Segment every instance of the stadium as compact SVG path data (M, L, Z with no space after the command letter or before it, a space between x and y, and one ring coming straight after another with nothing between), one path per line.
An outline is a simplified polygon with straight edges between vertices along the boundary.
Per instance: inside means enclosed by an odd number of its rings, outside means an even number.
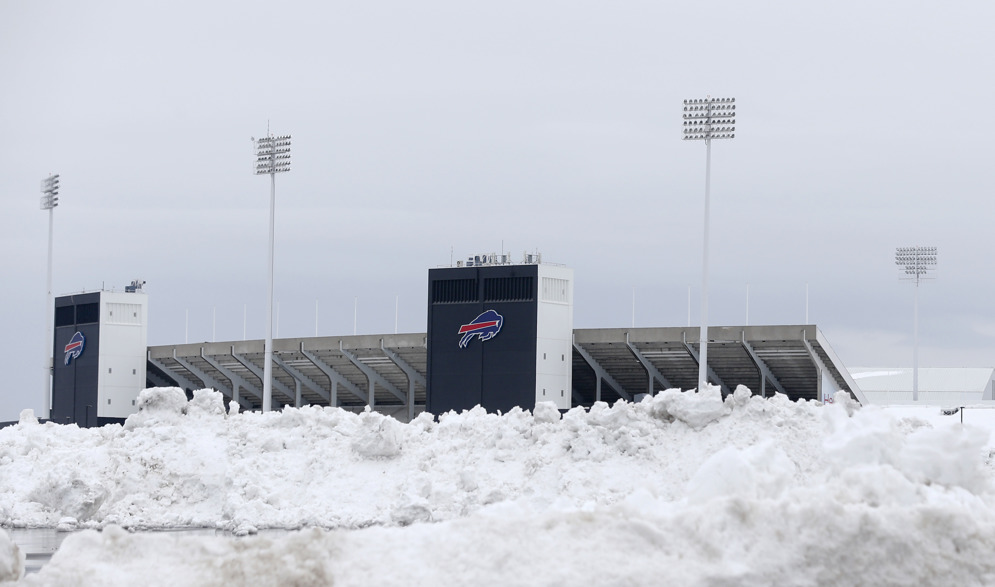
M504 255L478 255L452 267L430 269L426 333L280 338L273 341L273 405L278 406L336 406L358 412L368 408L407 422L426 410L434 414L480 406L492 412L506 412L515 407L532 410L538 402L551 401L561 410L602 402L635 401L665 389L696 388L700 348L698 327L574 329L573 324L573 271L565 266L542 262L540 255L528 255L519 263ZM212 387L242 410L261 410L265 372L265 340L249 340L146 346L147 296L138 280L122 292L92 292L59 297L55 303L54 356L58 358L53 371L52 421L90 426L122 421L136 410L137 393L147 387L179 387L188 391ZM816 324L712 327L709 331L708 381L727 396L741 384L763 397L781 394L792 400L830 401L838 391L846 391L858 403L867 399Z

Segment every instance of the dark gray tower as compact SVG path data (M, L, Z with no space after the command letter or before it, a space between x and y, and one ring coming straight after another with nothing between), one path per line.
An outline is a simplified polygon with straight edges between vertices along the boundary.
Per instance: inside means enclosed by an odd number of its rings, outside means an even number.
M100 328L99 323L100 292L84 293L55 298L52 400L51 421L64 424L75 423L85 427L97 426L97 389Z
M523 264L511 264L506 255L485 255L472 258L454 268L439 268L429 270L427 358L427 411L437 414L452 410L460 411L480 405L491 412L506 412L516 406L530 410L540 401L551 401L564 410L571 406L573 286L572 270L561 266L540 263L537 255L528 255Z

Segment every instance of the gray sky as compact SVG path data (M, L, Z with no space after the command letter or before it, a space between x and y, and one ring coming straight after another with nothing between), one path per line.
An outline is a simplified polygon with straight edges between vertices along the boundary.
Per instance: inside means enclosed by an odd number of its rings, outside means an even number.
M145 281L150 298L149 344L168 344L189 341L210 341L214 314L217 340L242 339L244 307L249 338L264 337L269 178L252 176L252 135L293 134L293 171L277 178L276 298L280 305L279 337L314 335L316 301L320 335L352 335L356 299L358 333L393 333L396 300L400 332L424 332L427 270L476 253L534 251L576 270L576 327L623 327L640 326L686 325L690 285L694 325L699 318L705 147L681 140L683 98L736 96L737 137L713 143L710 325L744 324L749 284L749 323L804 323L807 286L809 313L847 366L906 366L912 363L913 285L900 281L893 260L895 246L932 245L939 247L938 278L920 288L921 366L994 366L995 346L990 237L995 216L990 144L994 5L989 2L735 2L686 3L668 2L251 2L68 2L0 0L0 233L4 254L1 420L14 419L23 407L41 408L48 214L38 209L40 180L60 172L63 186L55 216L55 295Z

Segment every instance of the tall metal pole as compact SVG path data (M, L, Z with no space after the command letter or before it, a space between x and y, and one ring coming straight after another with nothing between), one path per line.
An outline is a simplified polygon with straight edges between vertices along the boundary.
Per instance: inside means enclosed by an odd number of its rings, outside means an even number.
M45 311L46 317L45 334L43 338L45 348L44 361L43 406L42 417L47 419L51 418L51 381L52 377L54 344L53 319L54 314L52 288L53 258L54 208L58 205L59 175L55 174L43 180L41 190L43 195L40 201L40 208L48 211L48 243L47 262L46 301Z
M706 148L706 166L705 189L702 274L701 311L700 321L701 319L699 342L700 354L698 378L698 391L704 390L707 384L708 320L708 278L710 211L710 164L711 142L710 138L706 138L705 142Z
M255 174L260 175L271 175L271 189L269 223L267 303L267 313L266 336L264 348L264 365L262 411L267 412L272 409L272 367L273 323L274 271L275 213L275 174L289 171L291 162L290 148L291 140L290 135L276 137L269 135L264 138L256 140L256 159Z
M274 252L275 230L275 173L271 173L271 192L269 216L269 234L268 251L267 310L266 335L264 349L264 373L262 407L263 413L272 410L272 362L274 279Z
M706 147L706 165L702 275L701 314L698 386L698 390L703 390L708 383L707 349L708 333L708 310L709 244L711 139L734 139L735 123L735 98L713 98L709 96L704 99L684 100L684 140L704 140Z
M49 223L48 238L47 269L46 289L47 293L46 302L46 321L44 342L45 348L44 375L44 394L43 417L51 419L51 405L52 399L51 390L54 361L54 342L53 319L54 310L53 306L52 279L53 272L54 224L54 207L48 209L48 219Z
M918 401L918 360L919 348L918 325L918 294L919 280L917 279L915 284L914 299L914 338L913 361L913 401Z
M688 286L687 307L687 325L690 329L691 323L691 301L692 295L691 286Z
M920 247L897 247L895 257L896 263L901 269L904 274L904 279L913 281L915 286L914 297L914 337L913 360L913 401L918 401L918 356L919 352L918 329L918 288L921 280L929 279L928 272L933 270L937 263L937 247Z

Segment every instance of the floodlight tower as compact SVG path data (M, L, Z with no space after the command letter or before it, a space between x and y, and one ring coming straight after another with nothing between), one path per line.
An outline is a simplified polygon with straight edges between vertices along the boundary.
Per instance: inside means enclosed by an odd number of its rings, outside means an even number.
M255 175L271 175L271 189L269 227L268 270L268 295L266 333L264 356L264 371L262 411L267 412L271 410L272 394L273 304L274 280L275 193L275 174L290 171L291 158L290 151L291 135L277 136L270 135L256 140L256 156Z
M915 285L914 304L914 341L913 364L913 401L918 401L918 287L921 280L933 279L927 275L937 264L937 247L919 247L897 247L895 256L896 264L901 268L903 275L900 279L913 281Z
M41 182L41 188L40 209L49 211L47 274L46 321L44 341L45 347L43 394L44 399L43 412L43 418L49 418L51 410L51 388L53 343L52 339L53 333L52 321L54 312L52 294L53 239L54 209L58 204L59 174L52 174Z
M707 381L708 272L709 250L710 165L711 139L734 139L735 123L735 98L713 98L708 96L704 99L694 99L684 100L684 140L704 140L706 147L706 163L702 281L699 371L698 380L698 390L704 390Z

